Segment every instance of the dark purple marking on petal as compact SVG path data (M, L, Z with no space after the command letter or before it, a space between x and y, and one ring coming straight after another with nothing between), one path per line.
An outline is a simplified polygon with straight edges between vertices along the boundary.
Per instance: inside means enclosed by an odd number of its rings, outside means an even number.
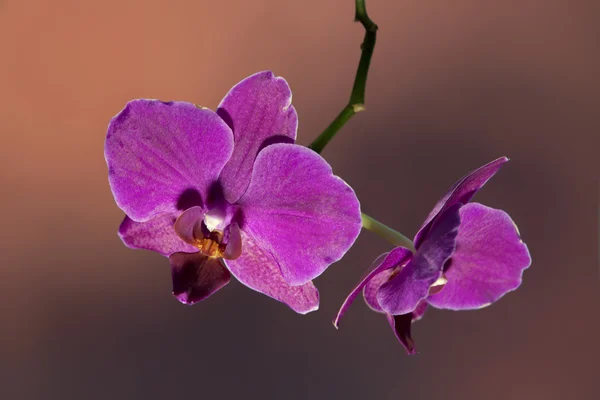
M176 234L184 241L189 244L193 245L197 242L197 238L203 238L202 229L202 223L205 213L205 212L200 206L195 206L183 212L176 220L173 227Z
M503 164L510 160L506 157L501 157L471 172L455 183L435 206L415 236L414 241L415 247L418 249L430 230L434 220L450 207L457 203L467 204L471 199L485 184L490 179L496 174Z
M229 203L226 201L222 184L223 183L219 181L214 181L211 185L208 190L206 203L208 209L217 208L225 208Z
M369 272L364 276L356 287L349 294L340 308L332 324L338 329L340 319L361 291L375 276L379 275L383 272L400 266L408 261L412 257L412 252L408 249L397 247L389 253L385 253L379 256L372 264Z
M247 191L238 203L244 212L244 225L242 230L250 229L260 243L276 260L286 281L292 285L299 285L310 281L318 276L330 265L340 259L352 245L358 236L362 226L359 202L353 190L340 178L334 175L330 166L320 155L305 147L289 144L274 144L261 151L256 159L250 185Z
M264 140L260 147L259 148L259 152L266 147L273 144L277 144L281 143L286 144L294 144L295 140L294 139L287 136L281 135L274 135Z
M182 194L178 197L176 208L181 211L184 211L195 206L203 207L204 203L201 195L196 188L189 188L184 190Z
M173 227L178 214L174 213L159 216L145 222L136 222L126 216L119 228L118 234L126 246L136 249L144 249L158 252L163 255L168 256L176 252L194 252L196 248L186 243L180 238L176 234Z
M460 209L461 223L456 241L457 246L452 258L452 262L445 273L448 281L440 293L430 296L427 300L433 307L456 310L479 309L496 301L507 293L520 287L524 270L530 266L531 259L527 246L522 242L515 224L506 212L484 206L478 203L470 203Z
M172 271L173 293L176 298L184 304L192 305L208 297L225 285L230 281L230 273L220 262L218 258L207 257L199 253L187 253L180 252L172 254L169 258Z
M226 265L232 274L242 283L248 287L286 304L295 311L302 314L317 310L319 305L319 293L312 282L297 286L290 285L283 279L277 263L271 254L260 246L256 239L251 234L241 230L243 251L240 257L235 260L225 260Z
M224 259L229 260L234 260L240 257L242 253L242 242L241 233L238 224L235 222L229 225L228 234L228 239L223 256Z
M456 239L460 223L459 210L462 204L457 203L445 211L441 218L437 219L431 231L411 261L394 277L388 282L382 285L377 293L377 301L384 311L392 315L398 315L407 314L415 310L420 301L427 298L431 286L440 278L444 264L452 256L456 246Z
M173 212L192 201L196 203L205 197L209 187L218 177L223 167L233 152L233 136L231 130L215 112L207 109L200 109L193 104L182 102L174 102L168 105L156 100L139 99L129 102L123 111L110 121L105 144L105 156L109 172L109 181L116 203L132 220L143 222L162 214ZM190 199L190 195L193 191L198 192Z
M223 184L226 198L230 203L234 203L244 194L249 183L255 158L261 149L270 142L295 141L297 128L297 113L291 104L292 94L287 82L282 77L275 77L271 71L264 71L253 75L236 84L225 97L217 109L217 114L232 128L235 144L231 158L221 173L220 179Z

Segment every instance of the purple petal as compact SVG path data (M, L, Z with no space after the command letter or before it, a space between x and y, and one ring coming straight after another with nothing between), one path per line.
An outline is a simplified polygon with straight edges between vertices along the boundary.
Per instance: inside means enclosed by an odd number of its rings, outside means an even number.
M363 292L363 297L370 309L376 312L381 313L385 313L377 301L377 293L380 287L385 283L390 280L394 272L398 273L398 269L392 268L381 272L371 278L365 285ZM374 261L377 262L378 259Z
M278 142L294 143L297 129L297 113L291 104L292 94L287 82L282 77L275 77L271 71L265 71L253 75L243 80L233 87L220 104L217 112L230 127L233 131L235 144L233 153L230 160L221 173L221 181L223 185L226 199L232 204L242 196L249 184L254 161L259 151L267 145Z
M256 160L250 185L247 191L239 202L244 213L244 224L241 230L251 229L261 244L267 250L275 257L285 280L293 286L308 282L321 274L328 266L341 258L352 245L360 232L361 226L360 206L354 191L341 179L333 174L330 166L321 156L309 149L298 145L286 144L274 144L261 151Z
M350 293L345 300L333 322L334 326L338 329L339 321L348 308L360 292L374 277L382 275L383 272L399 266L407 262L411 257L413 253L409 250L398 246L389 253L384 253L377 258L372 265L370 271Z
M225 260L225 264L234 276L241 282L248 287L286 304L301 315L318 309L319 301L319 294L312 282L297 286L291 286L283 279L277 263L268 251L260 247L256 239L246 232L241 230L243 251L241 256L235 260Z
M215 181L231 154L233 146L233 139L231 131L218 115L211 110L199 108L193 104L182 102L165 103L154 100L133 100L110 122L105 145L105 156L109 171L109 181L117 204L132 220L144 222L158 215L189 207L177 207L191 192L197 203L205 199L210 185Z
M427 297L431 286L440 278L444 264L451 256L455 249L458 230L460 224L459 211L462 204L458 203L447 210L435 223L431 231L411 261L394 277L389 281L381 286L377 294L377 301L384 311L393 315L407 314L415 310L420 301Z
M225 265L238 280L251 289L264 294L287 305L297 313L306 314L319 308L319 293L312 282L297 286L291 286L284 280L274 258L267 251L260 247L251 234L241 231L243 254L235 260L225 260Z
M509 159L505 157L501 157L469 173L454 184L432 210L415 236L414 243L416 248L418 249L428 233L435 218L440 215L446 210L457 203L467 204L474 195L483 187L485 183L495 175L504 163Z
M371 278L366 284L363 291L363 296L366 303L373 311L380 313L384 313L386 312L382 309L377 300L377 293L380 287L385 283L389 281L393 273L398 270L390 269L377 274Z
M234 222L229 226L228 239L223 257L228 260L234 260L240 257L242 253L242 243L241 232L237 223Z
M490 208L478 203L470 203L460 209L461 223L458 233L456 250L452 256L449 268L445 273L448 281L440 293L430 296L427 301L435 307L455 310L476 309L486 306L496 301L506 293L516 289L521 283L523 271L530 266L531 260L527 247L521 240L517 228L508 214L503 211Z
M201 226L205 213L202 207L196 206L188 209L179 216L175 222L173 229L180 238L187 243L192 244L196 243L196 238L204 237L200 234L201 230Z
M175 232L173 226L178 214L174 213L159 216L145 222L136 222L126 216L119 228L119 235L125 245L131 248L152 250L168 256L176 252L190 252L197 251L197 248L189 245L179 238Z
M363 293L365 301L370 308L375 311L381 313L385 313L377 301L377 293L380 287L389 280L391 276L396 270L392 269L389 269L376 275L365 285ZM421 319L425 312L428 304L423 299L412 312L414 321Z
M377 293L382 285L388 281L394 272L392 268L375 275L365 286L363 291L363 295L367 304L371 310L379 313L386 314L377 301ZM423 299L413 311L413 321L416 321L422 318L427 308L427 302Z
M220 262L218 258L207 257L198 252L196 253L185 253L179 252L171 255L169 258L171 265L172 271L173 293L179 301L185 304L191 305L208 297L225 285L230 281L230 273Z

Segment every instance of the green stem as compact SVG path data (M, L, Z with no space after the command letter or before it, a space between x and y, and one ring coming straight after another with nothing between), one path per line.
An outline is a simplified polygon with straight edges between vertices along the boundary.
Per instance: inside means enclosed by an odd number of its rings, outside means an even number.
M363 42L361 46L361 55L350 98L348 103L334 120L308 147L320 154L327 144L346 123L351 118L358 112L364 111L365 95L365 91L369 68L376 41L377 26L368 16L366 9L365 0L356 0L355 20L361 23L365 30L365 34Z
M405 247L409 249L414 253L416 251L413 242L405 236L391 228L390 228L364 213L361 213L362 221L362 226L367 229L375 233L395 246L400 246Z
M363 42L361 45L361 55L349 101L339 114L332 122L308 147L320 154L325 147L342 127L357 113L365 110L365 96L366 84L371 60L375 46L378 27L369 17L366 10L365 0L355 0L355 20L361 23L365 30L365 34ZM412 241L400 233L390 228L364 213L361 213L363 227L377 234L395 246L403 246L415 252L414 245Z

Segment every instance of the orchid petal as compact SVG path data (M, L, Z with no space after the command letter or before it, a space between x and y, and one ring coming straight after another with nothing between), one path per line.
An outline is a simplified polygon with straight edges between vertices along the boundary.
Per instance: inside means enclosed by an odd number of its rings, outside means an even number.
M428 233L435 219L443 213L443 212L457 203L466 204L485 184L490 179L495 175L504 163L508 162L508 158L501 157L471 172L455 183L435 206L415 236L414 241L415 247L418 249Z
M462 204L458 203L449 208L436 222L424 242L410 262L394 277L386 283L382 285L377 293L377 301L384 311L393 315L407 314L415 310L420 301L428 296L430 287L438 280L441 275L444 264L450 258L456 247L456 238L460 224L459 211Z
M494 302L507 293L518 288L521 283L523 271L531 265L531 258L526 245L521 241L517 228L508 214L503 211L487 207L478 203L470 203L461 208L460 213L461 223L456 240L457 246L445 275L448 280L441 292L429 297L427 301L432 305L438 308L457 310L476 309L484 307Z
M205 212L202 207L196 206L188 209L179 216L175 222L173 228L177 235L184 241L189 244L193 244L197 242L196 238L202 238L201 231L201 227Z
M363 294L365 301L372 310L379 313L385 313L377 301L377 293L380 287L390 279L395 270L393 269L388 269L374 276L364 287ZM421 319L427 307L426 301L422 300L412 312L413 314L413 321Z
M291 286L284 280L276 261L268 251L260 247L258 241L249 233L241 230L243 252L240 257L234 260L225 260L225 264L233 275L242 283L248 287L286 304L295 311L302 314L317 310L319 303L319 294L312 282L297 286Z
M274 144L261 151L256 159L250 185L247 191L238 203L242 207L244 218L242 229L250 228L262 246L273 255L281 269L284 278L290 285L298 285L306 283L318 276L331 264L340 259L353 244L361 230L361 218L359 202L353 190L340 178L333 174L330 166L321 156L309 149L298 145L286 144Z
M225 251L222 257L228 260L234 260L240 257L242 253L242 242L241 233L238 224L234 222L229 227L229 233L228 240Z
M292 94L287 82L282 77L275 77L271 71L265 71L253 75L243 80L233 87L218 107L217 112L231 128L233 132L235 145L231 158L221 173L220 179L223 184L226 199L232 204L242 196L249 184L255 158L261 149L270 144L283 141L289 143L295 142L298 120L296 112L291 104Z
M233 147L233 137L230 129L216 113L207 109L201 109L191 103L179 102L164 103L159 101L141 99L132 101L116 116L110 122L105 144L105 156L109 171L109 182L117 204L132 220L143 222L165 213L169 213L187 208L180 204L186 195L194 192L197 202L201 202L205 198L210 186L218 177L223 167L231 155Z
M368 281L364 287L363 292L363 296L365 301L369 308L376 312L380 313L384 313L386 312L382 309L377 300L377 293L379 289L384 283L388 282L396 270L392 269L388 269L374 276Z
M412 252L408 249L397 247L389 253L385 253L379 256L373 263L370 271L349 294L342 305L333 323L337 329L341 318L363 288L375 277L381 275L386 271L400 266L408 261L412 257Z

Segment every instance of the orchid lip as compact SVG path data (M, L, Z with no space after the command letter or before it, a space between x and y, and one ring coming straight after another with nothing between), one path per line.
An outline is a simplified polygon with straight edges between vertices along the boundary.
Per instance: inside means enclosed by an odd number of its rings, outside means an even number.
M197 248L202 255L212 258L218 258L235 259L241 255L241 242L239 239L239 229L236 222L232 222L234 209L228 205L215 207L207 212L203 208L198 206L192 207L183 212L177 219L174 225L174 229L177 235L185 242Z
M242 248L240 233L238 225L234 222L228 225L225 229L225 234L220 230L215 229L211 231L207 226L205 220L199 223L200 229L194 231L194 237L191 244L198 248L201 254L211 258L222 258L230 260L234 260L241 256Z

